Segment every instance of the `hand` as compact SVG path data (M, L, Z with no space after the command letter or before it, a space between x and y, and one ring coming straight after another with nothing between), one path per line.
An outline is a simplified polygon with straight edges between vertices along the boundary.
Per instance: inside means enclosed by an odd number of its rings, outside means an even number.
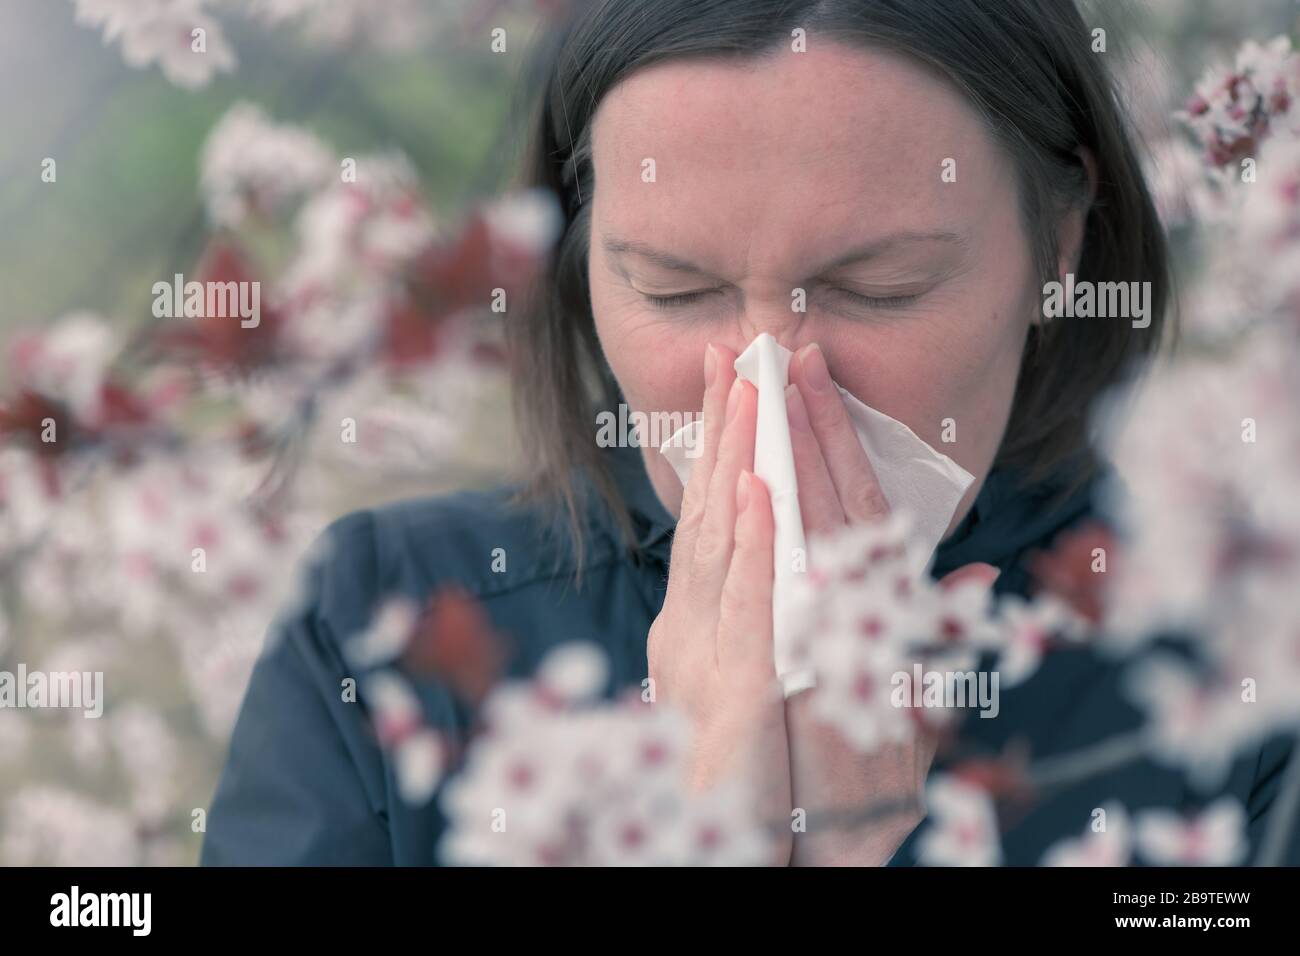
M791 865L884 865L923 817L923 790L938 739L924 730L907 743L888 745L864 755L848 744L838 731L815 720L811 704L817 693L816 687L792 696L785 704L794 805L809 814L809 832L795 835ZM888 515L888 506L841 397L832 384L821 350L812 344L792 358L786 398L801 510L807 536L828 533L839 527L878 520ZM822 830L817 822L831 816L845 820L860 818L869 807L896 808L894 812ZM945 578L945 584L970 575L996 577L996 570L987 565L971 565Z
M648 636L648 664L657 700L674 705L686 714L694 732L690 787L706 791L727 777L739 777L754 797L759 821L779 826L773 864L786 865L791 853L791 790L783 695L776 677L773 657L772 598L774 524L768 492L763 482L752 474L758 395L753 385L736 380L733 352L712 346L705 359L704 440L684 494L671 552L667 595Z

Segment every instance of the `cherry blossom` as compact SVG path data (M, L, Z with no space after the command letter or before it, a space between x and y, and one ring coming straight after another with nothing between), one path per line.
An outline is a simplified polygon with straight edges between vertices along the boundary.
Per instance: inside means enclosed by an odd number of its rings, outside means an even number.
M1137 816L1135 826L1135 843L1142 857L1154 865L1205 866L1233 866L1243 862L1247 849L1245 833L1246 814L1239 801L1230 797L1221 799L1198 813L1185 816L1171 810L1155 809L1142 811Z
M1047 593L1030 602L1014 596L1003 597L999 605L1002 642L998 665L1002 687L1010 687L1021 683L1033 675L1044 657L1058 641L1077 640L1082 636L1083 621L1068 605Z
M63 788L45 785L35 785L22 789L5 802L4 830L0 834L0 853L10 865L99 866L119 866L139 861L140 848L135 825L130 815Z
M236 58L218 22L207 14L203 0L76 0L77 19L79 23L104 28L104 42L120 41L124 60L130 67L143 68L157 63L168 80L181 87L197 89L207 85L216 73L230 71L236 66ZM195 32L202 30L203 46L195 50Z
M817 685L809 705L821 720L837 729L862 752L910 739L921 723L934 727L951 721L958 712L952 705L916 712L896 700L900 673L910 678L918 664L924 672L972 673L982 653L994 653L998 670L1008 669L1014 682L1028 678L1058 633L1077 628L1077 619L1062 602L1049 596L1032 606L1022 601L1009 604L1005 613L992 599L987 583L967 580L944 587L925 574L926 557L909 542L907 516L898 513L883 521L847 528L809 542L811 560L807 574L797 578L786 611L795 664L813 671Z
M178 800L180 783L178 743L166 722L157 711L141 702L134 701L114 710L109 717L109 732L120 764L126 772L131 792L132 807L138 820L159 824L171 813Z
M1257 181L1239 186L1244 197L1241 205L1239 234L1236 238L1244 253L1239 259L1249 260L1249 267L1243 269L1243 283L1252 283L1263 297L1262 307L1275 307L1289 314L1300 329L1300 137L1278 137L1265 142L1258 159Z
M661 705L647 705L635 700L603 705L590 698L605 684L604 654L592 646L560 647L544 660L537 685L506 685L493 694L484 710L488 729L471 744L464 773L449 780L442 801L452 826L440 848L452 862L506 865L753 865L771 861L771 848L742 787L731 781L703 794L689 794L685 788L690 734L684 717Z
M356 666L365 667L394 661L407 647L418 621L419 609L415 602L403 597L390 597L381 604L366 630L356 635L348 644L346 649L349 661Z
M1300 612L1294 584L1300 559L1300 503L1292 492L1300 475L1300 420L1296 416L1296 353L1290 342L1260 334L1237 352L1234 363L1191 361L1161 370L1124 407L1123 416L1110 433L1111 456L1124 485L1115 507L1125 531L1123 573L1109 576L1106 634L1112 638L1135 641L1168 627L1216 633L1226 621L1245 619L1262 641L1289 636Z
M222 226L237 226L252 212L279 212L286 204L323 186L340 166L331 151L315 136L296 126L274 123L254 104L241 102L233 105L207 135L201 159L200 183L212 222Z
M1117 867L1130 865L1133 848L1132 824L1126 811L1120 804L1110 803L1101 808L1104 815L1091 821L1081 837L1067 838L1051 846L1044 855L1041 865L1057 867Z
M427 802L441 778L445 757L444 745L438 734L425 724L418 698L405 680L388 671L377 671L367 675L362 683L363 696L371 708L371 715L379 742L389 754L393 763L399 796L408 803L417 805Z
M995 866L1000 864L1002 856L996 815L991 801L985 791L957 778L945 775L932 775L926 789L927 820L917 846L918 859L923 865L944 866Z
M1233 68L1217 68L1208 72L1198 84L1182 115L1201 141L1209 163L1222 167L1255 155L1263 139L1276 132L1293 133L1298 121L1292 108L1300 86L1300 59L1294 55L1288 37L1279 37L1265 45L1249 41L1240 49Z
M502 382L500 327L488 310L501 292L512 304L555 239L562 217L553 197L513 193L447 222L433 212L413 164L399 153L355 155L355 171L317 135L240 102L210 132L201 161L202 198L217 234L192 272L201 280L265 283L262 325L167 319L128 349L117 324L79 311L12 338L0 401L0 560L6 603L0 616L0 652L66 671L167 661L156 683L183 698L190 719L214 742L228 734L270 622L302 598L298 555L352 489L443 479L442 468L471 456L495 410L479 408ZM1300 726L1300 499L1300 366L1300 114L1295 113L1300 59L1284 39L1244 45L1231 67L1209 71L1181 115L1197 143L1164 136L1149 164L1161 213L1196 248L1198 276L1186 314L1199 354L1161 366L1099 419L1122 489L1107 506L1116 539L1071 533L1033 564L1043 592L995 601L984 585L939 586L908 538L906 516L809 542L812 563L791 604L798 662L817 673L816 714L865 752L953 718L952 707L916 712L894 702L894 677L913 668L965 671L990 654L1006 687L1029 680L1059 642L1086 637L1127 665L1124 688L1145 719L1135 744L1197 785L1213 785L1250 746ZM454 862L513 864L753 864L770 862L768 830L738 783L695 795L682 787L691 734L682 717L661 705L603 700L611 673L597 648L565 643L550 651L530 681L498 684L505 657L485 612L467 593L390 598L344 651L359 675L359 697L405 801L427 803L440 789L451 827L443 849ZM0 853L6 863L176 862L181 787L204 771L164 710L137 688L133 669L101 721L63 714L0 720L0 764L51 739L88 779L115 779L120 792L101 798L50 780L5 792ZM409 50L456 24L481 32L487 17L524 5L513 0L465 11L404 0L381 18L360 0L75 0L77 22L99 29L134 68L158 66L170 82L196 89L236 64L215 13L298 27L311 43ZM1066 838L1045 853L1044 865L1124 865L1136 851L1142 862L1226 865L1245 859L1245 810L1224 800L1191 817L1152 807L1135 817L1108 803L1107 830ZM1032 753L980 757L930 781L919 857L932 865L995 865L1002 859L994 800L1030 798L1037 775ZM463 742L432 727L423 710L428 681L475 706L482 725ZM292 246L282 269L260 262L252 229L279 229ZM1080 559L1101 539L1113 559L1105 574L1084 573ZM1156 653L1154 637L1183 636L1186 655ZM1055 780L1074 779L1069 754L1053 759ZM566 0L526 4L546 16L563 14ZM193 29L204 29L207 52L192 52ZM41 440L52 419L58 440Z

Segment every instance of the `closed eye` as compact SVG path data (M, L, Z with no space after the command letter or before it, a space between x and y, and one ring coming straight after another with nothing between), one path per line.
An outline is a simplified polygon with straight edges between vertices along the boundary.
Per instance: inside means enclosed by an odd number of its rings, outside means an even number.
M684 307L695 303L708 296L716 294L717 290L705 290L668 296L656 296L643 293L644 298L655 308L667 310Z
M895 309L903 308L913 303L921 297L921 293L882 297L866 296L847 289L836 289L837 292L847 297L856 304L874 308ZM696 303L709 296L717 294L719 290L702 290L666 296L659 296L642 293L643 297L656 309L668 310L682 308Z
M882 297L867 296L845 289L836 290L857 304L863 305L874 308L895 309L904 308L921 298L922 293Z

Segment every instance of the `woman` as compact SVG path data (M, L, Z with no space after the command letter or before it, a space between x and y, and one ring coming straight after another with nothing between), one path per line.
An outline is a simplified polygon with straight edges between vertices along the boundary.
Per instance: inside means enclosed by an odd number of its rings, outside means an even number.
M379 600L395 591L418 599L451 582L468 589L515 644L509 673L526 677L549 648L572 639L594 641L609 652L615 689L654 680L659 696L689 713L698 738L691 783L701 787L743 769L776 813L915 797L934 761L932 741L860 758L808 717L809 692L784 701L774 681L771 646L772 514L765 485L751 474L757 397L731 367L738 352L764 331L793 351L787 400L803 518L810 533L878 519L889 510L830 379L945 452L976 477L938 550L932 573L996 577L1000 594L1026 591L1025 557L1089 515L1098 470L1086 441L1089 403L1159 346L1167 288L1164 239L1090 31L1069 0L615 0L581 5L543 51L529 180L561 197L564 233L530 310L510 317L518 417L534 476L525 488L460 494L351 515L329 529L330 557L314 565L304 608L279 623L254 673L210 818L205 863L438 863L439 806L405 806L360 707L338 701L348 676L339 642L365 628ZM1137 725L1109 664L1083 648L1052 655L1032 681L1002 695L1000 718L965 722L961 753L994 755L1016 746L1049 757ZM1003 833L1005 862L1036 865L1051 842L1082 831L1100 804L1187 806L1216 795L1187 792L1176 773L1137 761L1044 797ZM685 489L655 448L605 449L595 441L597 414L625 402L634 412L704 412L704 451ZM811 865L909 863L919 809L859 826L786 838L776 862ZM1044 318L1043 285L1070 275L1076 282L1149 282L1152 320ZM1241 764L1225 786L1260 817L1285 754L1266 751ZM456 738L473 715L444 688L420 688L427 715Z

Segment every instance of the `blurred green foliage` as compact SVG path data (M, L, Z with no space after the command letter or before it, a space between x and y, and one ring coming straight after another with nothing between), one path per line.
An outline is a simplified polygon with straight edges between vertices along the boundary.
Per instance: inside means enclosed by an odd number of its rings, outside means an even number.
M398 148L414 162L438 214L454 218L466 204L498 189L510 175L517 144L510 142L512 95L526 45L516 43L506 55L490 54L486 41L471 49L454 35L436 40L433 49L407 54L314 48L291 28L262 29L233 17L222 21L240 64L198 92L173 87L155 66L141 71L126 66L116 45L105 46L98 32L76 24L71 0L6 0L0 7L0 230L0 340L19 325L41 324L73 310L89 309L131 324L148 318L151 283L193 263L208 234L198 187L198 160L207 133L233 103L248 99L263 108L274 121L303 124L348 157ZM57 183L41 182L41 163L48 156L57 162ZM520 36L533 26L522 22Z

